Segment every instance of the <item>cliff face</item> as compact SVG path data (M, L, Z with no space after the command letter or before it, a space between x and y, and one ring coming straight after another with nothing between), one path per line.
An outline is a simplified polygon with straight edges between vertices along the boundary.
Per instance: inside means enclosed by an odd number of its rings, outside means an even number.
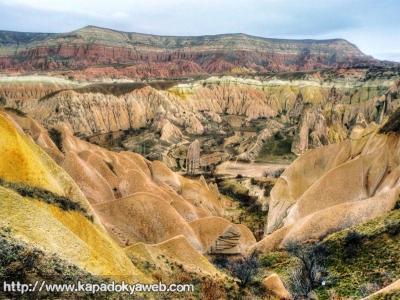
M363 54L357 47L344 40L290 40L261 38L242 34L232 34L209 36L185 37L157 36L122 32L90 26L72 32L63 34L30 34L7 32L0 32L0 71L54 71L79 70L79 76L92 77L112 76L137 78L142 77L166 77L205 74L308 70L341 66L350 66L358 64L376 64L376 60Z

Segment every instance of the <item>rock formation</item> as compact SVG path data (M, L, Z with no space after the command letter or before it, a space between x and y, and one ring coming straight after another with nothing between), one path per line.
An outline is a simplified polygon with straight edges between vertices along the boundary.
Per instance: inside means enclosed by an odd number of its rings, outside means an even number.
M14 234L27 243L40 247L50 253L56 253L61 258L95 275L116 277L125 276L131 280L147 280L145 275L136 268L117 244L109 237L88 201L70 176L33 142L11 118L0 111L0 129L1 133L0 144L0 154L2 158L0 162L0 176L1 180L0 193L0 228L8 227ZM41 139L40 133L36 132L41 143L47 142Z
M297 136L296 134L297 139L292 146L292 152L297 154L301 154L305 152L309 148L315 148L320 147L324 145L328 145L330 141L328 137L328 128L326 120L320 108L312 109L314 108L304 108L301 113L301 116ZM345 136L341 138L347 138Z
M88 26L69 33L55 34L30 34L27 40L26 33L8 32L0 32L0 47L2 55L0 59L0 69L8 71L39 71L84 70L69 73L79 77L99 77L106 76L139 78L146 77L171 77L175 76L220 73L255 72L308 70L362 64L380 64L377 60L363 54L356 46L342 39L322 40L290 40L261 38L242 34L227 34L211 36L185 37L169 37L121 32L92 26ZM114 65L121 65L123 68L115 68Z
M200 144L198 140L197 139L191 143L188 149L186 161L186 170L187 174L192 175L196 174L199 170L200 164Z
M89 26L66 34L45 34L0 32L0 71L20 76L0 76L0 245L0 256L10 250L30 280L57 273L74 280L83 276L139 282L197 282L200 289L186 297L229 298L240 284L243 297L273 297L291 299L300 296L287 281L290 276L310 284L301 293L311 298L324 289L321 281L315 282L307 273L336 280L327 281L331 287L350 270L336 272L335 265L345 253L349 236L360 234L362 248L378 241L397 249L400 184L400 70L396 64L378 61L361 53L355 46L343 40L288 40L268 39L236 34L196 37L165 37L121 32ZM307 260L291 252L287 245L301 246L304 255L315 254L313 248L326 252L325 270L308 270ZM379 290L370 297L391 297L399 288L396 271L380 276ZM30 253L40 253L41 261L30 274ZM3 259L0 265L0 279L17 268L13 262L3 269ZM282 274L282 266L288 270L295 267L293 274ZM25 72L40 72L48 75L30 76ZM28 255L29 260L21 259L16 252ZM234 283L230 274L242 280Z
M283 247L288 241L307 241L320 239L328 234L377 217L393 209L399 196L400 188L398 184L399 170L397 157L399 138L397 133L393 132L379 133L376 125L372 124L366 128L357 127L353 130L350 139L338 144L323 147L307 152L293 163L280 177L271 192L266 230L267 236L254 248L266 251L279 247ZM388 123L396 122L393 117Z
M236 158L249 161L257 159L263 146L274 139L277 132L280 136L287 137L290 143L293 139L292 150L296 155L313 148L332 143L340 142L347 138L352 128L360 122L384 121L384 117L397 107L398 84L396 80L395 72L386 79L375 79L376 74L371 71L357 70L355 74L349 70L344 73L310 73L317 78L310 77L306 80L294 80L263 78L254 79L224 76L184 83L151 82L147 84L138 83L120 84L108 84L104 83L85 85L72 81L39 77L36 81L29 77L15 77L16 81L0 79L0 93L7 101L7 106L30 114L49 128L56 126L66 126L76 135L90 138L94 141L104 140L103 145L108 146L107 141L112 143L113 135L123 131L146 130L149 134L141 141L136 139L130 143L128 139L120 144L125 150L136 151L137 145L147 144L146 139L153 145L160 139L168 144L191 142L196 138L205 137L215 141L212 152L202 151L202 161L208 166L213 162L217 163L227 158ZM183 168L187 149L179 146L163 146L146 149L146 154L153 159L164 159L172 167ZM260 126L260 133L255 135L240 134L255 126ZM339 76L334 81L328 81L329 76ZM240 144L233 149L225 151L236 143ZM340 76L345 76L345 81L339 80Z
M200 220L194 221L190 224L193 229L197 234L199 236L206 253L213 254L236 254L240 253L238 246L239 243L240 233L236 226L231 224L224 219L220 218L208 217L210 218L204 218Z
M126 248L125 251L129 257L138 258L146 261L160 267L165 272L167 276L173 276L174 271L167 265L173 262L176 264L185 266L185 269L192 272L198 272L198 270L202 270L203 274L217 275L220 275L216 268L187 241L187 239L182 236L178 236L161 243L152 245L143 243L137 243Z
M72 135L67 128L58 128L59 135L57 145L50 139L45 129L31 119L13 113L14 120L50 155L64 168L75 181L87 198L95 214L114 239L121 246L128 246L140 242L153 244L162 242L180 235L184 236L192 246L200 251L207 252L206 246L200 242L200 237L192 228L189 223L206 217L223 215L223 209L219 193L208 187L205 182L189 180L174 173L161 162L156 161L150 162L136 154L127 152L115 153L80 140ZM238 243L239 251L245 251L250 246L248 232L243 231L247 241L243 245ZM240 232L238 238L242 236Z
M285 287L282 281L278 275L274 273L264 278L262 282L263 286L275 296L279 299L285 300L289 300L293 298L292 297Z
M265 142L272 137L281 130L283 130L284 126L277 121L273 120L268 120L266 123L266 128L261 131L257 136L254 142L249 146L247 150L237 156L239 160L246 161L253 161L258 155Z
M169 121L167 120L162 127L160 134L160 140L168 142L172 144L179 142L183 137L182 133L179 128L174 125Z

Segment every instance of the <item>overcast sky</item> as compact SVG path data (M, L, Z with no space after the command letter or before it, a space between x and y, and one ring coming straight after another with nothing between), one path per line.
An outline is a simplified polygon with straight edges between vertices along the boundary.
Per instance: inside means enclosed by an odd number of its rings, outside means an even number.
M121 30L166 35L196 35L240 32L259 36L283 38L344 38L354 43L365 53L380 59L400 61L400 0L230 0L109 0L105 1L97 0L0 0L0 29L5 30L43 32L67 32L88 25L93 25Z

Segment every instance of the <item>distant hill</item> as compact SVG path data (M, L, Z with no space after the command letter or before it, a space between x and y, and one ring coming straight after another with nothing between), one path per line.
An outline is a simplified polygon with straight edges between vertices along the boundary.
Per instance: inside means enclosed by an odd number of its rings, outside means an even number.
M383 63L370 56L365 55L354 45L343 39L317 40L297 40L262 38L243 34L228 34L184 37L186 36L162 36L123 32L92 26L88 26L68 33L28 33L0 31L0 72L35 72L64 71L79 70L87 75L101 75L136 78L141 77L163 77L197 75L204 74L304 71L327 68L363 66L377 65Z

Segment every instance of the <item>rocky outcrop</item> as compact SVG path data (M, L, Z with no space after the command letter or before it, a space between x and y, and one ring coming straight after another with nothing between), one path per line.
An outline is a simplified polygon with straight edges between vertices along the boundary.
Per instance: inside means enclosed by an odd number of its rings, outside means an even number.
M266 123L266 128L261 131L257 136L254 142L250 145L246 151L242 153L237 156L239 160L246 161L253 161L257 157L263 146L266 141L274 136L275 134L284 129L284 125L275 120L268 120Z
M90 138L90 140L108 146L114 139L126 135L118 146L126 150L137 151L151 159L163 159L170 167L185 170L187 145L196 138L208 137L210 141L205 143L202 152L201 167L205 170L212 170L216 164L230 158L251 161L258 159L260 152L266 144L273 144L276 137L285 139L285 143L292 143L292 152L300 154L310 149L345 140L354 126L358 124L367 124L373 121L384 121L385 117L399 105L398 96L398 84L394 80L378 79L368 79L370 75L361 70L355 79L346 72L345 82L338 79L334 81L317 80L311 76L308 80L299 80L255 79L224 76L183 83L153 82L147 84L139 83L101 84L70 86L54 92L52 86L42 98L29 97L22 101L17 101L19 93L14 94L9 84L2 83L0 78L0 93L7 94L6 106L28 112L48 128L56 126L66 126L76 135ZM21 85L17 82L12 86L28 89L32 86L21 79ZM128 137L136 131L147 132L141 136ZM329 76L324 73L318 76ZM158 140L164 141L159 145ZM42 79L38 79L39 86ZM290 147L286 150L290 153Z
M266 230L267 235L255 248L265 251L284 246L289 241L305 241L321 239L328 234L366 221L382 215L395 207L400 191L398 180L400 176L397 156L399 149L399 136L394 133L379 134L376 124L365 128L359 126L354 129L350 139L338 144L330 145L307 152L293 163L280 177L271 192Z
M138 192L117 201L101 203L93 206L111 235L117 241L123 246L128 246L136 242L144 242L150 244L156 244L177 236L182 235L198 250L202 249L194 232L176 209L162 198L150 192Z
M274 273L263 279L262 284L265 288L265 289L271 293L276 297L283 300L288 300L292 299L292 297L285 287L282 281L278 275Z
M207 217L191 222L190 225L199 237L202 245L203 252L209 254L235 254L246 253L249 247L254 245L255 239L253 235L246 226L233 224L226 220L220 217Z
M313 108L304 108L301 113L301 118L296 137L297 138L292 145L292 152L299 155L303 153L310 148L315 148L320 147L324 145L328 145L330 141L328 137L328 128L326 120L321 110ZM345 136L342 138L346 138L346 134Z
M392 82L362 83L355 81L350 87L339 82L330 84L313 81L294 81L254 80L229 77L211 78L191 84L179 84L165 90L150 86L133 86L120 93L116 91L123 88L123 84L113 86L115 93L107 92L107 85L95 89L89 87L54 91L51 87L45 95L33 96L21 104L17 102L18 94L3 83L0 89L8 101L7 105L28 112L48 126L62 123L68 125L74 133L89 135L146 126L167 119L173 124L185 128L190 134L202 134L207 120L212 119L218 124L222 114L244 116L248 121L263 117L270 118L289 111L289 116L293 121L302 114L303 104L309 103L316 107L321 104L324 108L322 112L329 129L337 121L348 126L352 125L360 112L369 120L375 118L377 102L393 102L393 97L386 96L382 99L375 96L382 96L384 91ZM332 86L335 86L340 99L336 104L329 102ZM298 106L299 94L304 103ZM28 84L24 89L30 89ZM164 111L161 115L159 109Z
M200 142L196 139L189 145L187 153L186 162L186 170L187 174L193 175L197 173L199 171L200 165Z
M51 139L46 130L30 118L0 110L0 152L2 158L0 162L0 217L1 251L3 255L2 266L6 273L1 275L22 278L33 286L35 281L59 282L60 277L71 283L75 280L92 280L96 277L96 283L108 284L111 280L129 282L156 283L161 281L168 283L184 277L199 281L199 286L203 289L203 281L224 285L230 279L215 268L201 253L203 249L190 225L178 212L182 213L189 208L169 202L161 191L168 191L166 176L168 172L159 164L155 164L150 173L146 161L135 155L123 154L111 157L110 153L99 148L95 149L60 131L61 137L53 132ZM109 181L100 181L97 187L117 184L119 180L112 175L123 177L120 163L130 169L134 160L136 175L131 168L129 176L138 189L145 188L139 176L151 178L151 173L162 173L151 187L152 193L138 192L124 198L110 199L122 195L130 186L125 180L120 191L113 190L114 195L105 193L102 189L95 195L91 179L96 180L104 177ZM74 173L72 165L68 166L65 150L79 163L75 169L82 168L80 173ZM13 294L2 290L1 297L12 298ZM69 170L73 179L50 156ZM206 184L202 182L195 189L203 188ZM58 294L62 298L68 298L67 294ZM86 187L83 194L79 187ZM91 195L89 202L84 195ZM147 239L147 243L137 241ZM83 297L88 295L78 293ZM47 293L48 297L55 296Z
M173 144L177 143L182 140L183 136L183 135L179 128L174 125L169 121L167 120L162 127L160 134L160 140Z
M290 119L293 124L299 123L296 132L295 140L292 145L292 153L301 154L308 150L326 145L343 141L349 136L351 129L357 126L366 126L368 123L375 122L382 124L387 116L393 113L399 105L399 99L398 94L399 86L399 82L395 81L382 95L373 97L365 101L351 104L346 103L342 103L342 95L338 89L332 88L324 104L312 105L304 100L301 95L297 97L294 107L289 113Z
M37 100L57 92L64 89L70 89L78 86L79 83L60 78L47 76L12 76L10 77L0 77L0 95L5 101L2 106L8 106L25 111L29 111L35 108L37 104Z
M119 77L167 77L204 74L246 72L288 71L307 70L361 64L380 64L377 60L365 55L353 44L341 39L325 40L297 40L269 39L240 34L230 34L210 36L186 37L166 37L133 33L128 33L89 26L69 33L32 35L29 39L23 38L24 33L0 32L0 37L6 36L6 42L0 43L2 55L0 59L0 69L7 71L48 71L83 70L70 73L86 77L110 76ZM123 65L123 68L116 68L111 65Z
M143 243L138 243L124 249L128 256L135 260L144 260L157 266L165 275L168 278L174 275L175 271L171 268L171 264L179 265L185 269L183 270L195 273L200 273L215 276L220 275L216 268L198 251L189 243L186 238L180 235L161 243L152 245Z
M190 134L198 135L202 135L204 132L204 127L195 115L191 115L186 122L186 131Z

